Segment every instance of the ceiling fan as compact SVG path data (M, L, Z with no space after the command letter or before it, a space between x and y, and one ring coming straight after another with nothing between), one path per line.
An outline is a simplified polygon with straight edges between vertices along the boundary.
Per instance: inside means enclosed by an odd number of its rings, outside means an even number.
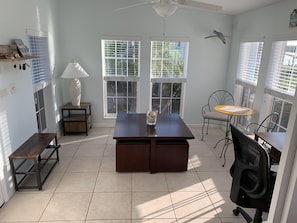
M193 8L211 11L218 11L222 9L222 7L220 6L206 3L193 0L137 0L140 2L135 4L124 7L115 10L113 11L117 11L142 5L147 4L152 4L153 9L156 11L159 16L164 17L168 17L174 14L177 8L180 7L189 8Z

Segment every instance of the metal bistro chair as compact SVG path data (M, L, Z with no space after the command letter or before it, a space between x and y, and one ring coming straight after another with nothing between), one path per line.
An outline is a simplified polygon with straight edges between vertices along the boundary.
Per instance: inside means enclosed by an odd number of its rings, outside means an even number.
M226 123L226 132L228 128L229 119L228 121L229 116L215 111L213 106L220 105L234 105L234 100L233 95L229 92L225 90L217 90L210 95L208 99L208 103L202 107L203 124L202 131L202 136L201 140L202 142L204 138L204 129L206 124L206 132L205 134L208 134L209 123L210 124L212 120L214 124L222 124L222 122Z
M247 125L246 130L248 135L255 133L253 132L258 132L262 130L266 132L273 132L275 128L277 125L279 118L279 113L275 112L273 112L271 113L265 117L265 119L260 123L251 123Z

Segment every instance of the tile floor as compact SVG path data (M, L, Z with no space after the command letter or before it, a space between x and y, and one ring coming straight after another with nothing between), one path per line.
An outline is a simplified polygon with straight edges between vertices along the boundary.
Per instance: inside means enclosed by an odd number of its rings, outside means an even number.
M179 173L115 173L115 142L112 138L114 128L92 128L87 136L81 135L63 136L58 140L61 145L60 152L60 161L56 166L45 183L42 192L34 189L17 191L10 201L0 209L0 222L25 222L88 223L138 223L142 222L157 223L171 223L175 222L182 223L208 223L245 222L241 217L233 216L232 211L235 206L229 199L231 180L229 171L233 158L233 147L229 147L226 166L222 167L222 161L219 157L222 145L220 143L217 149L213 149L214 144L224 135L223 130L212 128L207 136L201 142L201 128L191 128L192 133L196 136L194 140L190 140L190 146L188 171Z

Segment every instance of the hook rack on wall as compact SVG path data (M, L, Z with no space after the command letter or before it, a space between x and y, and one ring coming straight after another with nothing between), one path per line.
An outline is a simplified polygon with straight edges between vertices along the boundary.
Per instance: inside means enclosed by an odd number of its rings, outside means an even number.
M16 65L15 63L13 67L15 68L19 67L20 70L26 70L26 67L30 67L31 66L27 63L22 63L24 64L19 64L17 67L17 63Z

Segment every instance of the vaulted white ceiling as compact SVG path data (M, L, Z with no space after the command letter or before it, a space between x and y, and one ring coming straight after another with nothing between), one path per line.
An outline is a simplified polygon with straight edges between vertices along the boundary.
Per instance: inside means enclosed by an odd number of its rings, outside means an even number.
M285 1L283 0L198 0L201 2L217 5L222 6L222 8L221 12L225 14L229 14L233 15L248 11L253 9L265 6L278 2Z
M204 3L220 7L223 8L217 11L219 13L233 15L239 14L247 11L265 6L275 3L283 1L287 1L285 0L171 0L171 1L175 3L180 2L179 7L194 9L198 9L202 5L201 7L205 9L210 8L206 6L203 6L203 2ZM118 0L123 5L118 9L115 11L119 10L131 8L136 8L142 5L146 5L151 6L157 4L161 0L129 0L121 1L123 0ZM195 8L187 6L188 5L196 5L197 8ZM188 1L191 3L185 4L181 2L186 2ZM170 0L163 0L165 2L170 2Z

